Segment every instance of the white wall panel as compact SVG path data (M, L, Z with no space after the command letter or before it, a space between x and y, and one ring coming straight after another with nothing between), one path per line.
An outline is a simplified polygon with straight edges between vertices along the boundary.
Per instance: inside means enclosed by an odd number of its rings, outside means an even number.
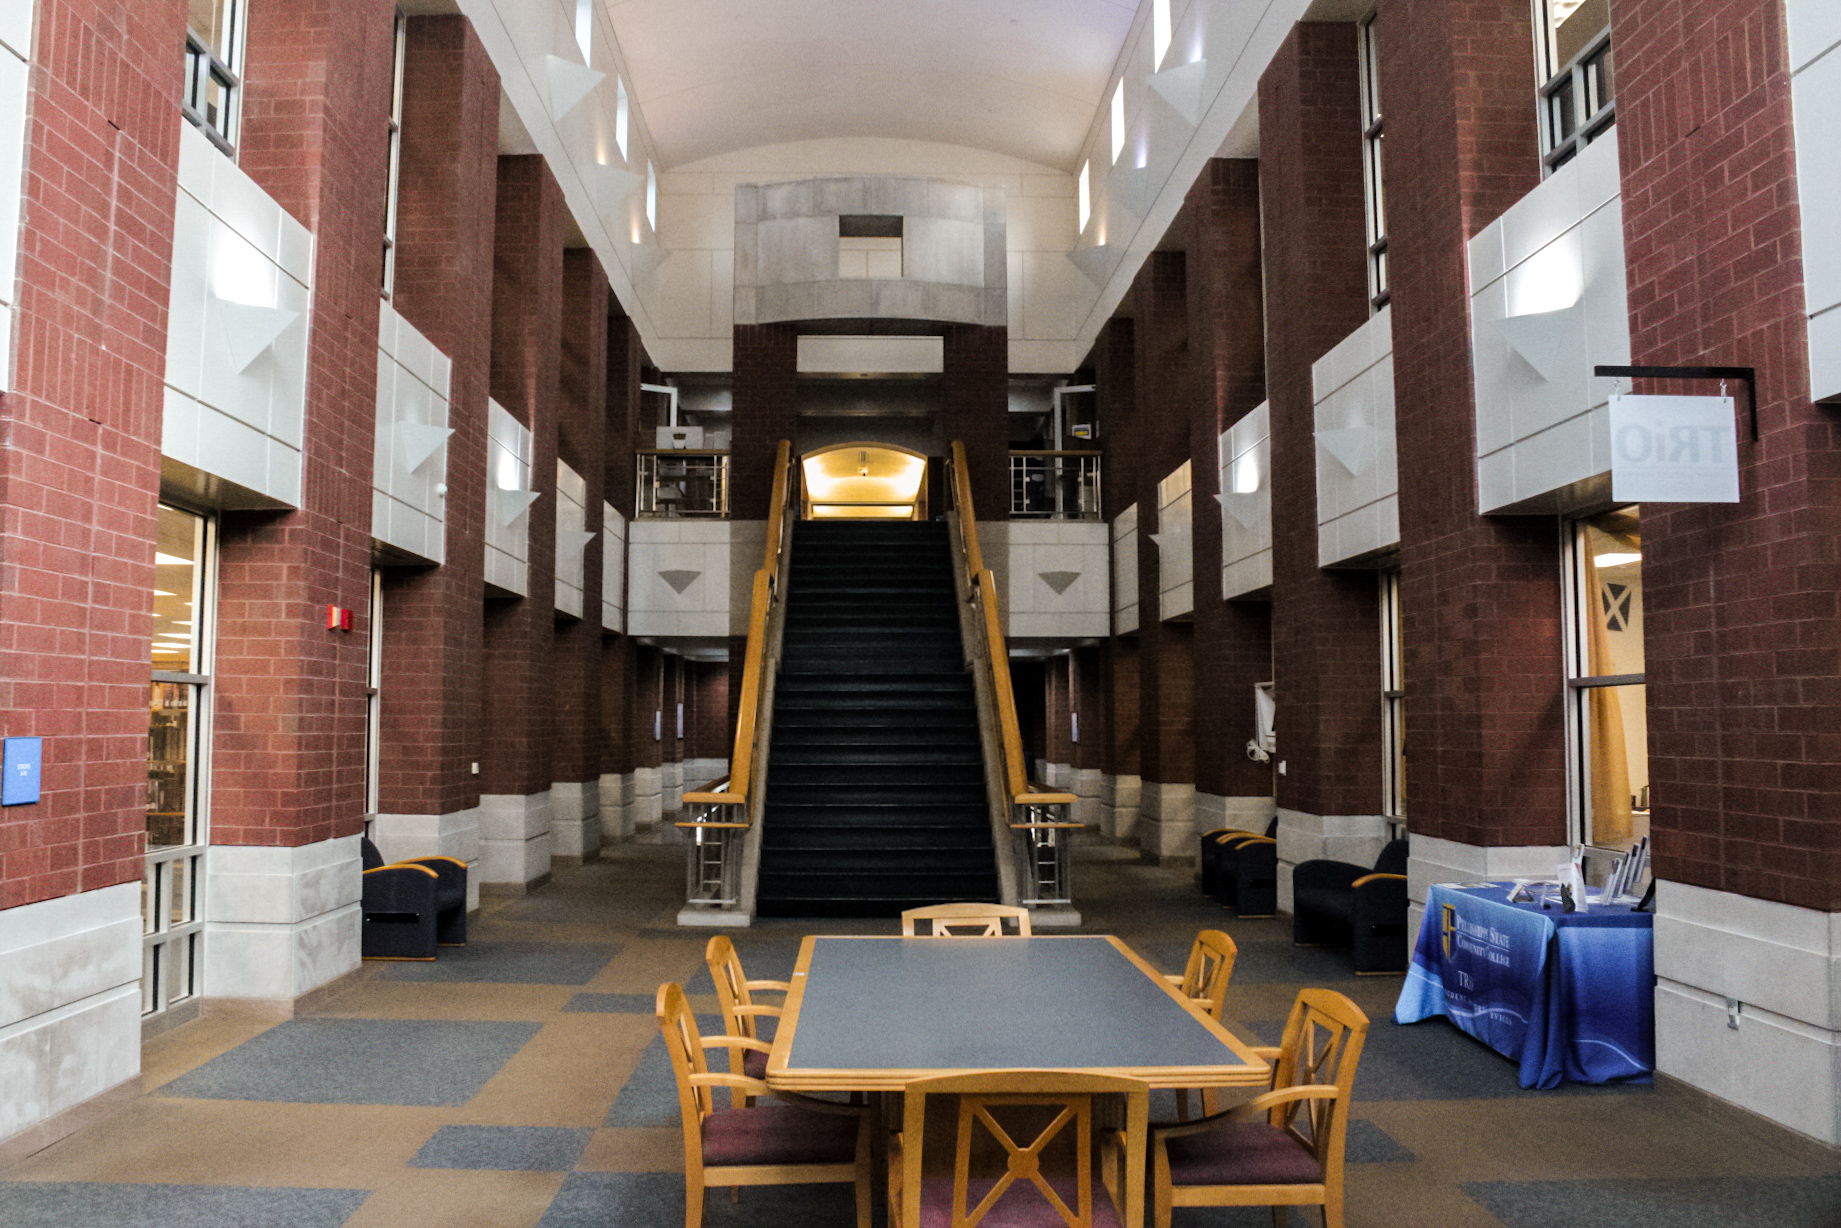
M1139 582L1138 505L1134 503L1123 510L1112 523L1112 556L1113 634L1124 634L1138 630L1139 623Z
M489 401L485 523L485 580L488 585L517 596L528 596L529 515L535 499L532 489L532 433L495 401Z
M1319 565L1328 566L1350 562L1397 546L1398 465L1396 460L1391 309L1386 307L1313 364Z
M1272 582L1272 551L1271 476L1269 404L1263 403L1221 434L1218 445L1220 462L1219 495L1223 539L1222 596L1230 601L1269 588Z
M180 189L176 211L166 374L169 408L177 397L193 403L191 411L173 417L174 430L163 438L163 455L189 468L240 487L257 502L293 506L300 501L300 460L310 306L311 235L231 161L215 151L193 125L178 119L181 127Z
M451 361L385 301L380 301L376 439L374 455L372 539L423 561L444 562L447 455Z
M1841 307L1841 7L1832 0L1789 0L1788 7L1797 176L1801 209L1805 286L1809 324L1812 395L1817 400L1841 397Z
M1011 520L1007 525L1006 581L1003 606L1007 639L1079 640L1106 637L1110 620L1110 530L1101 522Z
M602 630L618 632L625 631L625 598L627 521L610 503L604 503L601 540L602 560Z
M560 459L557 463L557 478L555 560L555 609L578 618L583 616L587 544L596 533L588 526L586 480Z
M1631 361L1616 141L1606 139L1591 144L1480 233L1469 245L1480 511L1564 512L1582 491L1608 472L1608 398L1614 384L1591 374L1595 365L1626 365Z
M730 632L731 529L728 522L637 519L628 524L627 633L634 635L669 637L726 637Z
M1187 461L1159 482L1159 503L1157 525L1153 538L1157 548L1159 576L1159 620L1167 620L1191 614L1194 609L1193 528L1193 483L1191 462Z

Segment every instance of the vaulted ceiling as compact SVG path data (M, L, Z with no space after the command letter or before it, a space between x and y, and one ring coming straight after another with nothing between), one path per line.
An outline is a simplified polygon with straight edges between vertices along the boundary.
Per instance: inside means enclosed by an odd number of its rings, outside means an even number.
M1137 5L1131 0L605 0L662 165L670 168L755 146L821 138L869 136L945 143L992 151L1072 173L1131 28Z

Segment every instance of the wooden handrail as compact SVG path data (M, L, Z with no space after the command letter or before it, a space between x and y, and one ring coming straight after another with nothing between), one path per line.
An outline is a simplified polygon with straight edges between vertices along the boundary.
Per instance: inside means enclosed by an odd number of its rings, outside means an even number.
M762 566L754 574L746 650L729 778L723 791L684 793L682 802L693 805L748 806L765 677L768 622L774 596L774 580L778 570L791 469L790 441L780 440L776 452L773 490L766 529ZM746 826L750 817L744 809L742 823L733 825Z
M963 441L954 440L951 445L954 502L959 514L961 535L965 545L967 571L971 587L978 593L983 612L987 657L993 685L993 698L998 718L1006 789L1013 804L1073 804L1077 799L1072 794L1035 792L1028 778L993 573L983 566Z

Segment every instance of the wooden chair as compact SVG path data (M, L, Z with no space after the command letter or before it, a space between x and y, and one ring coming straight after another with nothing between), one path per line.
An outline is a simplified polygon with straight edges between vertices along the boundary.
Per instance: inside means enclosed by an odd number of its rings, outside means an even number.
M1237 954L1237 945L1222 930L1201 930L1192 945L1183 974L1166 974L1166 980L1178 987L1181 994L1203 1006L1211 1018L1219 1021L1222 1016L1226 991ZM1178 1119L1188 1119L1188 1089L1177 1089ZM1202 1098L1203 1114L1213 1110L1209 1091L1204 1088Z
M1047 1228L1142 1228L1148 1085L1130 1078L1055 1071L994 1071L917 1080L906 1087L901 1131L890 1140L889 1228ZM922 1175L928 1099L937 1096L957 1096L956 1149L951 1179ZM1095 1129L1095 1097L1122 1094L1125 1104L1124 1129ZM999 1146L1005 1168L1000 1176L973 1171L973 1144L979 1135ZM1041 1160L1052 1144L1056 1156L1071 1148L1070 1173L1045 1173ZM1096 1196L1093 1177L1098 1164L1101 1196ZM1028 1142L1017 1141L1028 1130L1036 1131Z
M1342 1228L1344 1152L1350 1091L1369 1021L1349 998L1326 989L1305 989L1297 996L1280 1047L1253 1050L1274 1064L1272 1089L1235 1108L1194 1122L1153 1129L1151 1143L1154 1226L1169 1228L1173 1206L1272 1206L1277 1227L1283 1228L1286 1205L1322 1205L1325 1228Z
M777 1103L722 1110L714 1109L713 1089L725 1086L751 1097L769 1095L766 1083L740 1074L709 1072L706 1051L713 1048L766 1052L765 1043L745 1037L702 1038L681 986L666 982L657 992L656 1011L677 1079L685 1148L686 1228L701 1228L705 1190L712 1187L850 1182L855 1184L857 1228L871 1228L871 1144L873 1129L866 1109L782 1095Z
M916 936L916 921L926 920L931 923L930 936L961 937L1004 937L1003 923L1006 919L1015 921L1018 936L1032 937L1030 914L1025 908L983 903L948 903L903 911L901 915L903 936Z
M764 1017L778 1019L783 1013L781 1006L755 1002L752 995L756 992L789 993L791 985L780 981L747 979L732 941L728 937L720 935L711 938L706 948L706 963L715 986L728 1037L760 1040L758 1020ZM741 1074L756 1080L765 1080L767 1052L750 1048L735 1048L729 1052L731 1073ZM730 1089L734 1107L747 1107L753 1099L740 1089Z

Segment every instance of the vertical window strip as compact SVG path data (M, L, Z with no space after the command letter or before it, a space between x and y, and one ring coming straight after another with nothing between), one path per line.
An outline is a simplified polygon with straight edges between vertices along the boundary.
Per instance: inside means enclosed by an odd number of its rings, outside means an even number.
M1358 25L1360 84L1362 113L1369 285L1372 311L1379 311L1390 299L1388 249L1383 168L1383 118L1379 93L1377 15L1372 14Z
M1550 173L1571 160L1585 146L1608 131L1615 119L1610 15L1607 0L1534 0L1538 42L1538 99L1544 171Z
M234 158L238 134L246 0L216 0L210 7L210 29L201 30L187 25L182 112L220 151Z
M388 175L381 287L382 296L386 299L393 297L400 180L400 164L406 48L406 16L399 10L395 16L394 35L394 60L391 110L388 123Z

